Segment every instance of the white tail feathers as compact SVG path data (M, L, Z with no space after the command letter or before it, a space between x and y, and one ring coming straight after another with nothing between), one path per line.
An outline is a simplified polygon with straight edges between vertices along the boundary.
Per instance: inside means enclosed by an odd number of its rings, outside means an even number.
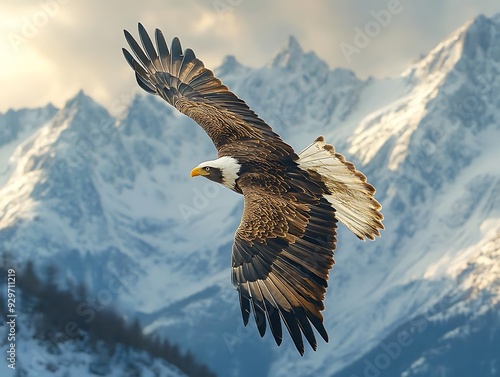
M383 217L380 211L382 207L374 197L375 189L371 184L367 183L366 178L361 172L357 171L354 165L346 160L344 156L335 152L334 146L326 144L324 139L321 135L314 142L299 153L299 165L302 169L318 173L330 193L324 196L336 210L336 217L359 238L363 240L367 238L373 240L376 236L380 236L379 229L385 229L382 223Z

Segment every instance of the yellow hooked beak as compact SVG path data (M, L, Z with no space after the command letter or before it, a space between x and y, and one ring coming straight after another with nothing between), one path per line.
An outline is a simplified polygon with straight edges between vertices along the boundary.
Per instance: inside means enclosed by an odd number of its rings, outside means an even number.
M190 176L191 178L197 176L208 176L209 174L210 173L203 168L197 167L196 167L191 171Z

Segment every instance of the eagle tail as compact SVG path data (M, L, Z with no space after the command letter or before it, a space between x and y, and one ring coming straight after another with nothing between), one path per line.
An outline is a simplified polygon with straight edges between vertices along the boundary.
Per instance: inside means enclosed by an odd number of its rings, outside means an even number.
M314 142L299 153L298 163L302 169L315 172L321 176L322 181L329 191L325 197L336 210L336 217L361 240L369 239L373 240L376 236L380 236L379 230L384 228L382 222L383 216L380 211L382 207L378 201L374 198L375 188L367 182L365 175L358 171L352 163L346 160L342 154L336 153L334 147L326 143L321 135Z

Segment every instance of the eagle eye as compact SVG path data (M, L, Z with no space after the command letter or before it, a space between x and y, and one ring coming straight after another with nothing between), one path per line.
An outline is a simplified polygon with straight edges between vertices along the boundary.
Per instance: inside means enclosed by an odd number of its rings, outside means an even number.
M205 169L207 172L210 171L210 167L205 167Z

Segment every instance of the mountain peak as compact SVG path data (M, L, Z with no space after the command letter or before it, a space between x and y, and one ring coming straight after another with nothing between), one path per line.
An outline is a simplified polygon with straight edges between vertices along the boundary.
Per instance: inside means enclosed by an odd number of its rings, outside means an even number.
M477 54L489 56L494 60L498 60L497 46L500 40L500 14L491 18L481 15L467 22L452 33L419 61L413 65L403 73L403 76L409 76L415 78L424 78L433 72L439 75L443 72L450 72L460 61L462 65L466 61L476 59Z
M51 125L52 128L61 128L66 130L71 133L75 132L77 134L89 134L95 131L90 131L94 126L103 127L114 123L108 111L100 104L95 101L81 90L74 96L65 103L64 107L57 112L55 121Z
M500 14L495 17L489 18L483 15L479 15L470 23L464 36L463 55L472 58L474 58L479 49L486 53L492 46L496 46L500 37Z
M289 36L287 44L275 57L271 63L270 67L286 70L290 72L300 72L319 82L321 82L326 79L329 71L328 65L312 51L304 52L297 39L293 36Z
M245 68L245 67L238 62L234 55L227 55L224 59L221 65L216 70L217 77L218 76L226 76L232 74L238 74L242 72Z
M289 36L287 44L281 50L272 61L272 67L281 67L285 68L293 65L293 61L298 59L303 54L303 50L298 41L294 36Z
M290 35L288 39L288 43L286 47L287 50L289 51L293 51L302 52L302 48L297 39L292 35Z
M450 72L462 56L463 42L464 36L470 25L470 21L453 32L429 52L423 56L423 58L411 65L408 69L404 71L402 75L410 78L410 80L424 80L430 75L435 73L439 75L443 72Z
M101 107L102 106L97 103L81 89L80 89L75 96L74 96L67 101L64 107L66 108L70 108L75 106L80 107L85 106L83 107L92 106L97 106Z

